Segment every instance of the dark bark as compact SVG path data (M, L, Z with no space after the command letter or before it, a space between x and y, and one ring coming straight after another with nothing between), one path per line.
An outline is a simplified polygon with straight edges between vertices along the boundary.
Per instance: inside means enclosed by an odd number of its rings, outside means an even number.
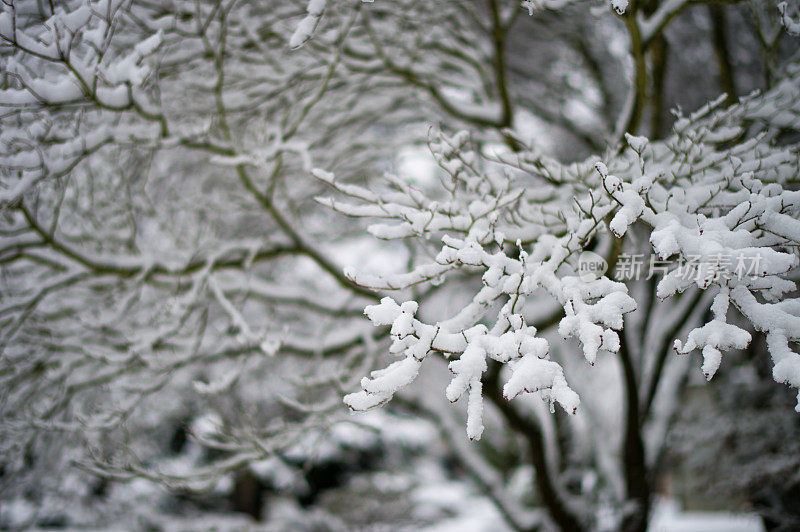
M736 89L733 68L731 61L727 33L727 17L723 6L713 4L708 6L709 13L712 27L712 44L717 63L720 89L727 95L726 101L726 105L733 105L736 101Z
M568 505L562 494L558 490L556 482L552 477L545 450L544 438L541 429L534 420L524 416L508 401L502 396L502 386L499 380L500 365L495 363L486 374L484 385L484 394L498 410L511 429L525 437L531 456L531 461L535 471L535 484L544 505L555 524L563 531L576 532L584 531L586 527L579 517Z
M230 496L230 501L233 511L246 513L259 522L263 517L263 487L260 481L252 472L247 469L242 469L235 474L233 490Z
M651 487L649 482L644 443L642 438L639 405L637 376L624 333L620 333L620 347L618 355L622 365L625 389L626 411L624 420L623 463L627 499L636 503L636 508L623 518L622 530L629 532L646 532L651 502Z
M651 45L651 53L653 69L652 80L652 98L651 137L655 139L664 138L667 131L666 124L666 110L665 92L664 88L668 63L668 43L663 34L659 34L653 41Z

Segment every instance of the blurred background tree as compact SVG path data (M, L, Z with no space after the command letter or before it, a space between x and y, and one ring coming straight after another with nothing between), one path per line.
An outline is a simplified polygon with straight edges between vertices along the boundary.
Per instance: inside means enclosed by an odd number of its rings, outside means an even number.
M695 109L722 91L732 98L776 84L796 49L773 3L632 2L623 15L601 2L476 0L472 1L328 2L322 11L306 2L190 1L149 2L120 0L40 2L4 1L0 15L0 427L1 493L9 508L0 518L8 526L104 523L121 508L148 517L154 507L187 514L198 508L234 508L266 520L262 494L271 489L316 509L324 488L349 482L355 472L386 470L407 480L403 489L456 478L480 491L498 487L523 493L519 505L503 491L488 494L512 526L523 527L514 512L541 503L542 494L519 486L530 482L530 457L522 450L530 429L498 416L510 431L470 448L450 415L410 396L392 411L365 419L346 416L340 399L386 350L385 330L371 328L361 310L384 295L361 287L342 273L345 265L399 271L429 255L431 247L403 241L380 245L364 237L364 223L338 215L314 200L330 190L310 173L315 166L336 173L338 182L388 190L383 173L431 191L440 172L427 153L431 125L446 132L468 128L479 150L520 151L530 142L547 155L569 163L617 146L625 130L659 139L671 132L671 108ZM593 483L600 465L575 451L603 425L613 434L622 424L597 418L578 437L557 429L551 442L564 447L559 478L574 491ZM409 295L446 311L468 298L479 277L469 273L456 283L412 289ZM408 514L373 516L366 510L340 526L409 519ZM431 418L397 438L391 429L406 422L408 410ZM412 523L433 521L449 515L444 502ZM434 479L411 473L416 459L442 474ZM637 17L651 22L646 40L641 35ZM344 504L331 503L324 515L342 513ZM621 396L609 411L620 416ZM430 496L409 505L431 506Z

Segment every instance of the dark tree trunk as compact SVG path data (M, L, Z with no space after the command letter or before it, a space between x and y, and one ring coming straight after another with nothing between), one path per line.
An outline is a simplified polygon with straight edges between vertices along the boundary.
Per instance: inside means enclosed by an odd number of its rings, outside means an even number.
M259 480L249 469L243 468L236 473L235 477L233 490L230 496L230 500L233 511L245 513L259 521L263 518L263 486Z

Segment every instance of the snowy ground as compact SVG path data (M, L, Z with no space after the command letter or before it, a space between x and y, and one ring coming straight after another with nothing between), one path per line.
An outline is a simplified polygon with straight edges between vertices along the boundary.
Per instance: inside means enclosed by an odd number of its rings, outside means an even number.
M674 501L662 501L657 507L649 528L650 532L761 532L765 530L759 518L754 514L736 514L720 512L681 512ZM314 530L347 530L346 524L332 520L330 515L320 513L317 517L307 515L298 529L294 527L300 524L291 520L277 519L278 524L271 522L255 524L245 516L210 514L200 519L194 518L168 518L161 522L164 530L193 532L211 530L233 532L281 531L291 529L302 532L308 525ZM457 503L463 510L459 515L442 521L434 525L417 529L421 532L504 532L508 530L494 506L488 500L478 497L465 500L461 499ZM445 503L447 489L440 493L439 502ZM126 530L126 526L119 528L105 528L101 530ZM374 530L390 530L378 525ZM284 525L292 528L283 529ZM459 490L452 490L454 494ZM457 501L450 501L455 505Z
M649 532L764 532L764 527L759 517L755 514L716 512L681 512L678 503L672 500L662 500L657 505L649 528ZM468 511L424 529L424 532L503 532L507 530L501 525L502 519L496 509L489 501L476 497L467 504L461 503Z
M719 512L681 512L679 506L675 501L667 500L660 502L657 506L649 528L650 532L761 532L765 530L760 518L755 514L739 513L739 514Z

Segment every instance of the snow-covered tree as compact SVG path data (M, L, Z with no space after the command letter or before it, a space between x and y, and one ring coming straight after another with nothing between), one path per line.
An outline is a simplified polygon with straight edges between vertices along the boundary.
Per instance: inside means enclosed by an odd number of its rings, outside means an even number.
M0 251L0 331L4 497L27 494L35 499L50 489L65 497L65 484L79 487L74 500L83 500L89 487L70 480L71 463L119 479L142 476L179 488L208 488L222 475L291 447L342 408L337 398L372 364L375 334L361 316L362 306L378 298L346 278L334 254L361 249L359 226L331 220L331 212L310 200L326 188L309 174L313 166L325 167L356 183L390 165L396 148L424 142L425 122L435 115L448 123L487 128L486 137L499 141L511 117L490 121L454 89L484 80L483 107L509 100L504 70L483 67L505 51L505 42L488 40L525 14L515 5L461 6L454 2L443 11L410 1L408 20L442 16L435 40L421 24L388 42L385 6L369 11L358 2L335 3L214 1L136 2L112 1L4 2L0 14L1 114ZM411 47L420 38L439 51L426 55L432 63L412 75L387 65L386 48ZM474 9L494 13L492 26L475 18Z
M390 141L365 149L383 131L410 118L395 94L376 94L363 74L342 71L342 43L358 17L347 5L317 26L314 44L293 51L289 45L305 2L110 2L5 2L0 13L1 80L0 184L0 351L2 355L2 455L5 496L65 487L66 473L39 481L73 462L120 477L143 476L178 486L204 488L224 474L292 446L306 430L324 424L351 366L363 363L366 325L355 319L374 295L348 281L330 252L349 243L352 227L340 223L333 227L310 198L321 189L308 174L313 161L355 176L385 162ZM184 448L176 458L168 455L170 438L183 433L204 451Z
M670 135L659 141L629 134L642 124L649 88L648 47L686 2L667 2L650 10L644 5L615 2L613 6L628 27L635 79L618 124L625 136L600 155L567 164L548 156L509 129L510 149L492 148L471 141L469 132L433 134L429 145L441 171L440 186L426 190L393 179L386 191L340 184L333 174L319 169L314 174L340 192L324 202L347 216L379 219L368 228L377 238L414 240L420 251L409 272L396 273L349 269L346 274L356 284L379 291L406 291L364 309L373 325L390 328L392 363L361 380L361 389L344 400L356 412L389 403L396 394L414 410L440 420L449 414L432 404L430 385L421 392L401 393L429 367L444 359L453 377L441 394L452 403L464 398L467 437L480 440L488 423L499 423L524 441L538 500L546 512L530 515L475 449L453 440L455 452L502 511L511 526L521 530L555 526L563 530L602 529L645 530L666 435L679 404L690 353L702 353L701 372L710 381L728 351L746 349L755 333L765 337L775 381L800 389L800 315L796 287L800 230L800 161L796 139L800 121L800 68L791 62L769 90L734 101L724 95L688 116L678 114ZM470 299L429 310L415 300L413 288L428 285L459 285L479 274ZM525 394L540 397L554 414L556 406L575 418L565 419L532 406ZM442 433L456 439L450 425Z
M600 4L577 1L362 1L66 0L58 2L4 1L0 13L0 450L4 496L40 497L47 488L82 500L91 488L60 472L73 463L113 479L146 478L176 489L214 487L220 478L266 458L284 458L324 431L344 410L340 402L387 348L402 357L346 401L359 410L386 402L426 366L448 361L455 377L441 398L467 397L467 434L487 447L472 445L434 394L399 393L395 404L433 419L457 459L515 528L644 527L654 478L689 358L673 356L673 340L680 351L703 350L703 372L713 375L725 350L745 346L751 333L727 318L737 310L769 339L778 379L797 385L792 352L797 335L790 291L796 243L797 71L784 68L786 34L774 19L793 29L794 8L754 5L752 29L740 12L677 1ZM700 257L703 268L627 283L615 272L625 258L652 248L665 261ZM694 107L719 87L684 88L696 80L694 57L715 59L727 98L679 120L668 138L667 110L676 103ZM441 168L441 188L414 176L380 178L400 149L428 144ZM513 452L523 442L515 469L536 485L519 497L487 454ZM610 273L597 279L577 275L583 250L593 250L607 261ZM694 35L708 21L713 39L670 48L668 25ZM347 220L329 209L383 220L371 232L396 242L380 245L363 238L361 220ZM536 392L574 417L542 411L524 392ZM762 83L772 89L731 106L733 93ZM762 47L752 50L726 35L732 27ZM547 329L580 341L581 359ZM356 254L361 267L384 274L342 272ZM504 422L509 437L487 427ZM701 22L680 18L702 10ZM402 303L385 298L402 288ZM406 261L412 273L396 273Z

